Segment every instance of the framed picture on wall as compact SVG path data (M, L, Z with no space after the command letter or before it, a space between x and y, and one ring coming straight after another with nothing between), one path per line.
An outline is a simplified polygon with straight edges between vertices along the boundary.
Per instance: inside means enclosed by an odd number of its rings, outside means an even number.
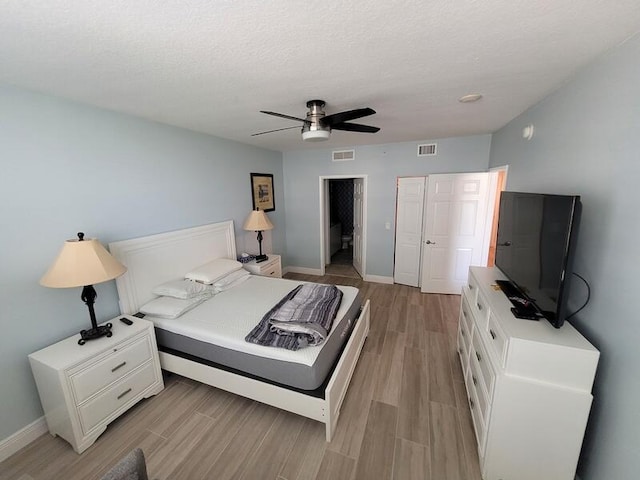
M258 208L263 211L268 212L275 210L275 205L273 183L273 174L251 173L251 183L252 193L253 209Z

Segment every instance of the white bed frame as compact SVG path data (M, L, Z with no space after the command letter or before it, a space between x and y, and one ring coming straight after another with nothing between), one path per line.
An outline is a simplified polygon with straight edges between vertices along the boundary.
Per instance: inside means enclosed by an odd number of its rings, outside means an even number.
M128 271L116 280L122 314L133 314L139 311L140 306L154 298L151 291L158 284L181 277L191 269L217 258L236 258L236 250L233 221L226 221L177 231L111 243L109 245L112 254L127 267ZM325 423L326 427L326 440L331 441L346 392L369 330L370 320L370 300L366 300L349 340L326 387L324 399L315 397L216 368L160 351L160 361L163 369L236 394Z

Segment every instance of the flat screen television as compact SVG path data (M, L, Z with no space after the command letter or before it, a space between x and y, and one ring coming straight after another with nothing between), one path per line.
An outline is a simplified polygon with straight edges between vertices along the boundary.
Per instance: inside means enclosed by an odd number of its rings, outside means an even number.
M513 313L522 318L546 318L555 328L560 328L567 316L567 300L572 272L573 259L581 211L580 196L540 194L505 191L501 193L498 226L495 264L508 278L511 283L501 286L504 292L514 305Z

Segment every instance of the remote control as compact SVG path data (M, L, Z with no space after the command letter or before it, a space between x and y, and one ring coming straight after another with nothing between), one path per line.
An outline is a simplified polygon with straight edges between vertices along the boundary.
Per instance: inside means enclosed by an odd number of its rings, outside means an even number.
M125 317L121 317L120 320L123 323L129 326L133 324L133 321Z

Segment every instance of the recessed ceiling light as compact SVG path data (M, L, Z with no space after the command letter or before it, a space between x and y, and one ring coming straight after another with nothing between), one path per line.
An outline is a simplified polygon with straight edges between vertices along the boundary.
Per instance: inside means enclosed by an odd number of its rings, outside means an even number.
M462 103L470 103L475 102L481 99L483 95L479 94L470 94L462 96L457 100Z

